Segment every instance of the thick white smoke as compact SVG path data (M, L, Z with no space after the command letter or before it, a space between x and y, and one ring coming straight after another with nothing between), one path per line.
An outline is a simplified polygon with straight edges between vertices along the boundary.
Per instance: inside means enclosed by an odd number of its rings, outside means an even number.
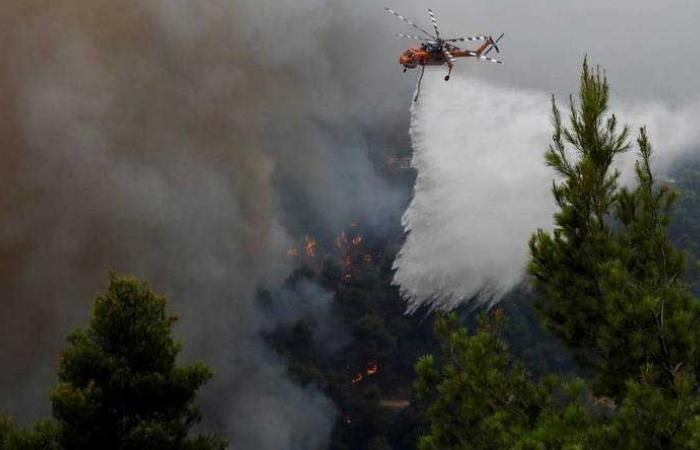
M407 239L395 263L395 279L412 310L425 304L438 308L451 308L478 295L478 303L493 303L522 281L527 260L529 237L539 228L550 228L554 206L550 190L554 172L545 166L543 156L551 135L549 94L542 92L500 87L458 74L448 83L442 82L442 74L426 72L420 100L413 105L410 131L414 153L412 165L418 171L414 198L403 218ZM635 128L646 123L656 149L656 170L662 172L696 142L698 131L692 122L699 108L695 103L676 110L657 104L613 105L621 120ZM635 157L632 150L624 159L625 181L629 179L628 163ZM560 102L563 110L567 107L566 102Z

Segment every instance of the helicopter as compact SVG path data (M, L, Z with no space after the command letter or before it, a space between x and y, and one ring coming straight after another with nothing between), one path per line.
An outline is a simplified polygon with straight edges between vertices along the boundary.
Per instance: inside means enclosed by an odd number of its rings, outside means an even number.
M434 29L435 36L390 8L385 6L385 10L419 31L427 37L412 35L398 34L399 37L406 38L422 42L420 46L407 49L400 55L399 62L404 68L404 72L421 66L421 71L414 100L417 101L424 72L426 66L448 66L448 72L444 80L449 81L453 66L459 57L471 57L484 61L503 64L503 62L487 56L494 49L499 53L498 42L504 37L503 33L495 39L491 36L481 35L453 38L442 38L433 9L427 10ZM452 42L473 42L476 41L485 41L477 50L465 50L455 46Z

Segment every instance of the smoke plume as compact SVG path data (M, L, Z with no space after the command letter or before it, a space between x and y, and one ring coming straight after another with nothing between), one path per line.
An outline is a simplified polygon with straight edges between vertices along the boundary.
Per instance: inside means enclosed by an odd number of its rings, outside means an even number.
M312 0L283 4L270 0L251 2L214 0L143 1L31 0L5 3L0 18L0 99L0 296L3 312L0 316L0 408L25 423L49 412L47 393L53 382L63 336L75 326L85 326L94 294L103 289L109 268L147 278L155 289L171 297L173 311L181 316L178 331L186 344L185 358L203 360L214 367L217 376L203 391L204 427L224 433L236 449L325 449L336 412L333 403L312 386L302 388L291 381L284 364L266 347L259 334L272 322L296 317L289 311L260 311L254 296L259 285L276 285L289 273L284 250L311 226L332 231L353 221L371 218L382 227L382 214L396 213L397 197L374 172L371 135L379 127L402 120L376 92L378 85L340 70L341 56L351 43L345 7ZM364 73L375 79L393 67L389 62ZM305 296L327 294L308 289Z

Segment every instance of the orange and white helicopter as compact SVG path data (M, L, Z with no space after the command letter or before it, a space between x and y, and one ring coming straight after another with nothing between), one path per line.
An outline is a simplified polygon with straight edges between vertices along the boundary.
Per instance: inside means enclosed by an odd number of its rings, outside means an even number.
M479 35L455 38L443 38L440 33L436 18L431 8L427 10L435 32L435 36L390 8L385 7L386 11L394 15L428 37L401 34L397 36L420 41L420 46L405 50L400 57L399 62L404 68L404 73L408 69L413 69L420 66L421 70L415 99L417 100L420 89L420 84L426 66L441 66L447 64L449 73L444 77L445 81L449 81L453 65L457 62L456 58L465 57L473 57L479 60L502 64L502 61L486 56L493 50L501 52L497 44L504 37L504 33L494 40L491 36ZM469 41L486 41L476 50L465 50L455 46L452 42L466 42Z

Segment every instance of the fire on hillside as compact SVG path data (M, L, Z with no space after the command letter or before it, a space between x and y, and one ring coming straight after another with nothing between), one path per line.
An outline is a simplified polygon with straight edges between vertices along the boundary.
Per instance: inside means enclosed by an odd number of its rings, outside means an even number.
M337 258L341 264L342 269L341 280L345 283L350 283L353 279L355 264L373 264L379 257L372 254L365 246L365 237L355 231L359 224L353 223L348 227L348 231L343 231L331 241L331 244L326 247L322 246L316 238L309 234L305 235L303 243L298 245L289 247L286 253L287 257L300 260L305 264L314 265L318 264L326 257L330 257Z
M362 371L357 373L350 383L354 385L358 383L369 377L376 375L379 371L379 367L378 364L372 361L369 361L366 368Z

